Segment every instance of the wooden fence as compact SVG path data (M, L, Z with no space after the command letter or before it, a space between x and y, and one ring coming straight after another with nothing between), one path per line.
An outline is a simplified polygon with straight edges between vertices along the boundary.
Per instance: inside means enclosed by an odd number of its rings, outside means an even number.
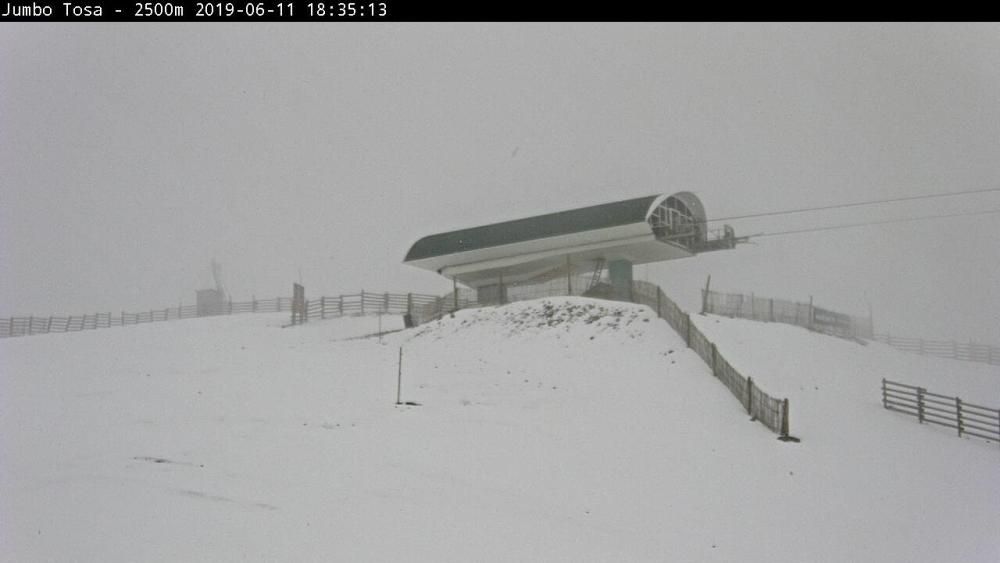
M904 338L891 336L887 334L876 334L873 339L904 351L951 359L1000 365L1000 347L982 344L962 343L955 341L947 341L929 340L917 338Z
M467 296L463 295L457 300L450 294L444 297L425 294L410 293L368 292L363 290L356 294L346 294L335 296L325 296L306 300L301 322L305 322L351 315L384 314L410 315L414 324L419 324L440 316L457 308L475 306L474 301L470 302ZM294 324L300 323L293 319Z
M720 354L716 345L709 340L692 322L690 316L665 295L661 288L651 283L635 281L633 285L632 297L634 302L648 305L683 337L689 348L693 349L710 367L714 376L721 381L742 404L750 416L778 434L782 440L797 440L789 435L789 403L787 398L781 399L773 398L754 383L751 377L745 377Z
M968 435L1000 443L1000 409L982 406L964 401L957 397L952 397L930 392L923 388L882 379L882 400L884 408L916 417L920 423L928 423L955 429L959 436Z
M34 335L39 334L72 332L173 320L194 318L205 316L247 313L264 313L289 311L292 299L284 297L240 302L229 301L223 304L221 310L200 313L196 305L182 305L167 308L136 312L107 312L81 315L59 316L35 316L0 318L0 338Z
M818 307L811 302L800 302L734 293L724 293L702 289L703 312L767 322L778 322L800 326L813 330L833 334L837 336L873 339L873 327L871 318L853 316Z
M208 316L253 313L292 312L292 297L278 297L270 299L223 303L221 309L210 311L199 311L197 305L181 305L174 307L137 312L110 312L68 316L35 316L0 318L0 338L71 332ZM410 314L419 319L452 311L456 301L431 295L408 293L367 292L363 290L358 293L319 298L306 301L302 321L330 318L344 315L371 314ZM460 308L472 305L466 296L457 301Z

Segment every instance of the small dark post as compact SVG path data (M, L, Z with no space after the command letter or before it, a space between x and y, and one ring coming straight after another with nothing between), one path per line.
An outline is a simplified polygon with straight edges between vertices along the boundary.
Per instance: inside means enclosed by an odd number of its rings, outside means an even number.
M657 289L657 309L656 307L657 315L658 317L662 318L661 307L661 300L662 292L663 291L658 288Z
M692 323L691 318L689 314L685 313L686 329L686 338L685 338L688 349L691 347L691 327Z
M774 315L773 298L772 298L770 299L769 300L769 316L770 322L774 322Z
M924 405L925 407L924 395L925 389L918 387L917 392L918 421L922 424L924 421Z
M453 305L452 314L454 314L454 311L458 310L458 298L457 279L453 277Z
M789 402L786 397L783 401L781 429L781 434L780 438L789 439Z
M364 290L361 290L361 310L362 316L365 312L365 294Z
M398 364L397 387L397 394L396 405L401 404L401 369L403 353L402 347L399 348Z
M713 342L711 346L712 354L712 375L718 377L717 373L717 361L718 357L717 348Z
M814 319L814 315L813 296L810 296L809 306L808 319L808 329L813 330Z
M706 285L703 291L703 296L702 309L701 314L703 315L708 312L709 290L710 286L711 275L708 275L706 282Z
M960 398L956 396L955 400L957 423L958 436L961 437L963 433L964 429L963 419L962 412L962 403Z
M338 298L338 313L341 317L343 314L343 294L341 294Z
M52 321L52 317L51 315L48 319L46 326L45 332L47 333L50 332Z
M384 312L388 312L389 300L389 293L385 292L383 300L383 307L382 311Z
M253 296L252 294L252 313L256 313L258 308L257 301L254 294Z
M28 335L32 335L33 333L32 329L33 321L33 316L29 316L28 327Z
M886 380L884 377L882 380L882 400L884 408L888 409L887 398L888 400L887 393L887 389Z
M499 304L502 305L506 304L506 293L503 280L503 275L502 271L499 275Z
M746 395L746 405L747 413L752 416L752 396L753 382L752 377L747 376Z
M326 310L326 300L325 296L321 296L321 319L325 319L327 317L325 316Z
M406 311L407 315L411 315L412 317L412 306L413 302L412 297L412 292L411 292L407 294L407 304L406 306L407 310Z

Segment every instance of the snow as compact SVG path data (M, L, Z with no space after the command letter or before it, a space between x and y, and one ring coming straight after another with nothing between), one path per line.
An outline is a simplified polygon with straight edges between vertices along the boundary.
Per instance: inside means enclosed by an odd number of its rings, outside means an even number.
M790 398L792 432L802 443L783 443L759 423L749 421L740 404L672 330L646 307L579 298L555 298L466 311L414 329L364 339L379 329L375 317L344 318L284 329L287 315L241 315L0 340L0 500L0 558L9 561L385 561L733 561L1000 561L1000 445L962 438L881 408L878 383L883 376L995 405L1000 394L998 368L909 355L873 343L866 346L782 325L700 316L692 317L732 363L773 395ZM402 398L419 406L395 406L399 347L403 347ZM382 318L386 331L403 327L399 317Z

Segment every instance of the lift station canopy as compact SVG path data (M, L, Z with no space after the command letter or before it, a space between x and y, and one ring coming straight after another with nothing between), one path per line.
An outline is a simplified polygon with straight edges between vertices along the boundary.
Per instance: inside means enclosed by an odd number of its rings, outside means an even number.
M403 263L433 271L473 288L496 284L499 277L507 284L544 280L566 275L591 271L613 261L625 261L633 265L689 257L699 252L731 248L738 242L731 228L727 226L720 232L708 232L704 207L692 192L679 192L672 195L653 195L426 236L412 245Z

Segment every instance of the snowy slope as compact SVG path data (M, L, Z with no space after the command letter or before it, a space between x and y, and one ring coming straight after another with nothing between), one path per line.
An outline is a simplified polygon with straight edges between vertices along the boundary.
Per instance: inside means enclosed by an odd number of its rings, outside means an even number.
M896 353L803 332L794 343L787 327L699 317L697 321L731 361L772 393L792 400L792 429L803 443L784 444L761 425L748 421L739 404L666 324L645 307L567 297L461 312L453 318L378 338L351 338L376 331L375 318L338 319L283 330L284 315L244 315L0 341L0 424L0 557L10 561L734 561L994 561L1000 559L1000 485L996 478L1000 446L955 438L880 409L875 367L859 375L857 366L878 360L888 370L908 366ZM989 380L958 390L979 366L946 361L956 383L940 391L990 393ZM403 398L420 406L395 406L399 346L403 347ZM401 328L399 319L384 318L386 328Z

